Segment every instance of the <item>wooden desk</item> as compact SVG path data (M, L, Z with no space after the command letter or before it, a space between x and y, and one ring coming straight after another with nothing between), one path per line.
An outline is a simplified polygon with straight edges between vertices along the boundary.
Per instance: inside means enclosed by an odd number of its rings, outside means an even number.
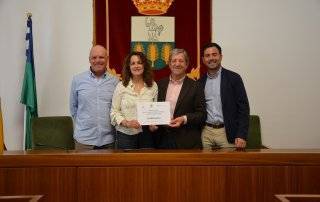
M283 195L276 195L280 202L319 202L320 200L320 195L301 194L285 194Z
M172 151L164 150L119 151L105 150L81 152L73 151L30 151L4 152L0 157L0 195L44 195L44 201L106 201L111 202L116 201L149 202L168 201L172 202L179 201L187 202L195 201L208 202L215 201L219 202L232 201L276 201L275 195L288 193L299 194L320 194L319 184L320 180L320 150L263 150L235 151L231 149L214 151L194 150L176 150Z
M0 196L0 202L38 202L41 198L43 196L37 195L29 195L27 196Z

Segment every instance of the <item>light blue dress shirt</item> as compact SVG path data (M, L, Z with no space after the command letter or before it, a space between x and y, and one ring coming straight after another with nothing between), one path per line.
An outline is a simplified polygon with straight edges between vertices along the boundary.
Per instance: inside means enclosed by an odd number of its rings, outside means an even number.
M221 98L220 90L221 82L221 66L219 70L214 76L209 76L209 74L208 73L205 88L206 109L207 111L207 118L206 122L212 124L219 124L224 122L223 119L222 105Z
M70 102L70 109L74 122L74 139L81 144L100 146L114 142L114 130L110 122L110 112L113 93L118 82L118 79L106 72L102 77L98 78L90 71L87 71L74 76L71 87Z

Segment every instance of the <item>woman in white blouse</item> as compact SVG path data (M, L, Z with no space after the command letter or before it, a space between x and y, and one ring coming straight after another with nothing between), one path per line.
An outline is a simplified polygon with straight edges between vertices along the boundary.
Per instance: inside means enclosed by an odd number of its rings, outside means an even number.
M153 139L147 127L142 127L137 120L136 109L136 103L140 101L148 102L153 101L157 101L158 88L153 79L153 71L144 54L140 52L132 52L125 59L122 71L122 81L117 85L113 95L111 111L111 123L116 127L116 146L120 149L129 149L150 148L154 147Z

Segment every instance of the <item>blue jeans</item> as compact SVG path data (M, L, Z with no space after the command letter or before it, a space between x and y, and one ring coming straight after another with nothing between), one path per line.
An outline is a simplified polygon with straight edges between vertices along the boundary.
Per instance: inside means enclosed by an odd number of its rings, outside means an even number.
M119 149L137 149L150 148L154 148L154 143L153 138L151 134L148 130L148 129L143 127L143 132L139 133L135 135L128 135L119 131L116 131L116 148Z

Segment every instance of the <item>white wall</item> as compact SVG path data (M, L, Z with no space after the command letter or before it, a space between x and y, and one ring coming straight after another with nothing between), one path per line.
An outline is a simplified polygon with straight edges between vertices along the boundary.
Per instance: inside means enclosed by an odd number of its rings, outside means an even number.
M23 137L23 105L19 103L25 63L25 48L26 12L32 12L33 28L34 51L38 100L38 108L39 116L69 115L68 103L70 84L72 76L88 68L88 56L89 50L92 45L93 25L93 21L92 0L45 0L0 0L0 45L1 64L0 67L0 88L5 130L5 142L9 150L22 149Z
M298 0L213 0L213 16L214 40L222 45L224 53L224 65L240 73L244 80L249 98L252 114L259 114L262 120L262 127L263 143L273 148L320 148L319 128L320 124L320 92L319 88L320 84L320 39L320 0L310 0L306 1Z
M251 113L260 115L262 122L263 143L273 148L320 148L320 135L318 135L320 107L320 92L317 88L320 84L319 56L320 50L320 0L303 0L213 0L213 39L222 45L224 57L223 62L224 66L240 73L245 83L251 107ZM92 1L62 0L0 0L0 53L1 57L0 74L0 91L5 128L5 141L8 148L13 150L22 148L23 119L23 107L19 102L25 59L25 45L24 41L26 17L25 13L29 11L33 13L34 44L39 116L69 115L68 104L70 84L73 75L88 68L88 52L92 42Z

